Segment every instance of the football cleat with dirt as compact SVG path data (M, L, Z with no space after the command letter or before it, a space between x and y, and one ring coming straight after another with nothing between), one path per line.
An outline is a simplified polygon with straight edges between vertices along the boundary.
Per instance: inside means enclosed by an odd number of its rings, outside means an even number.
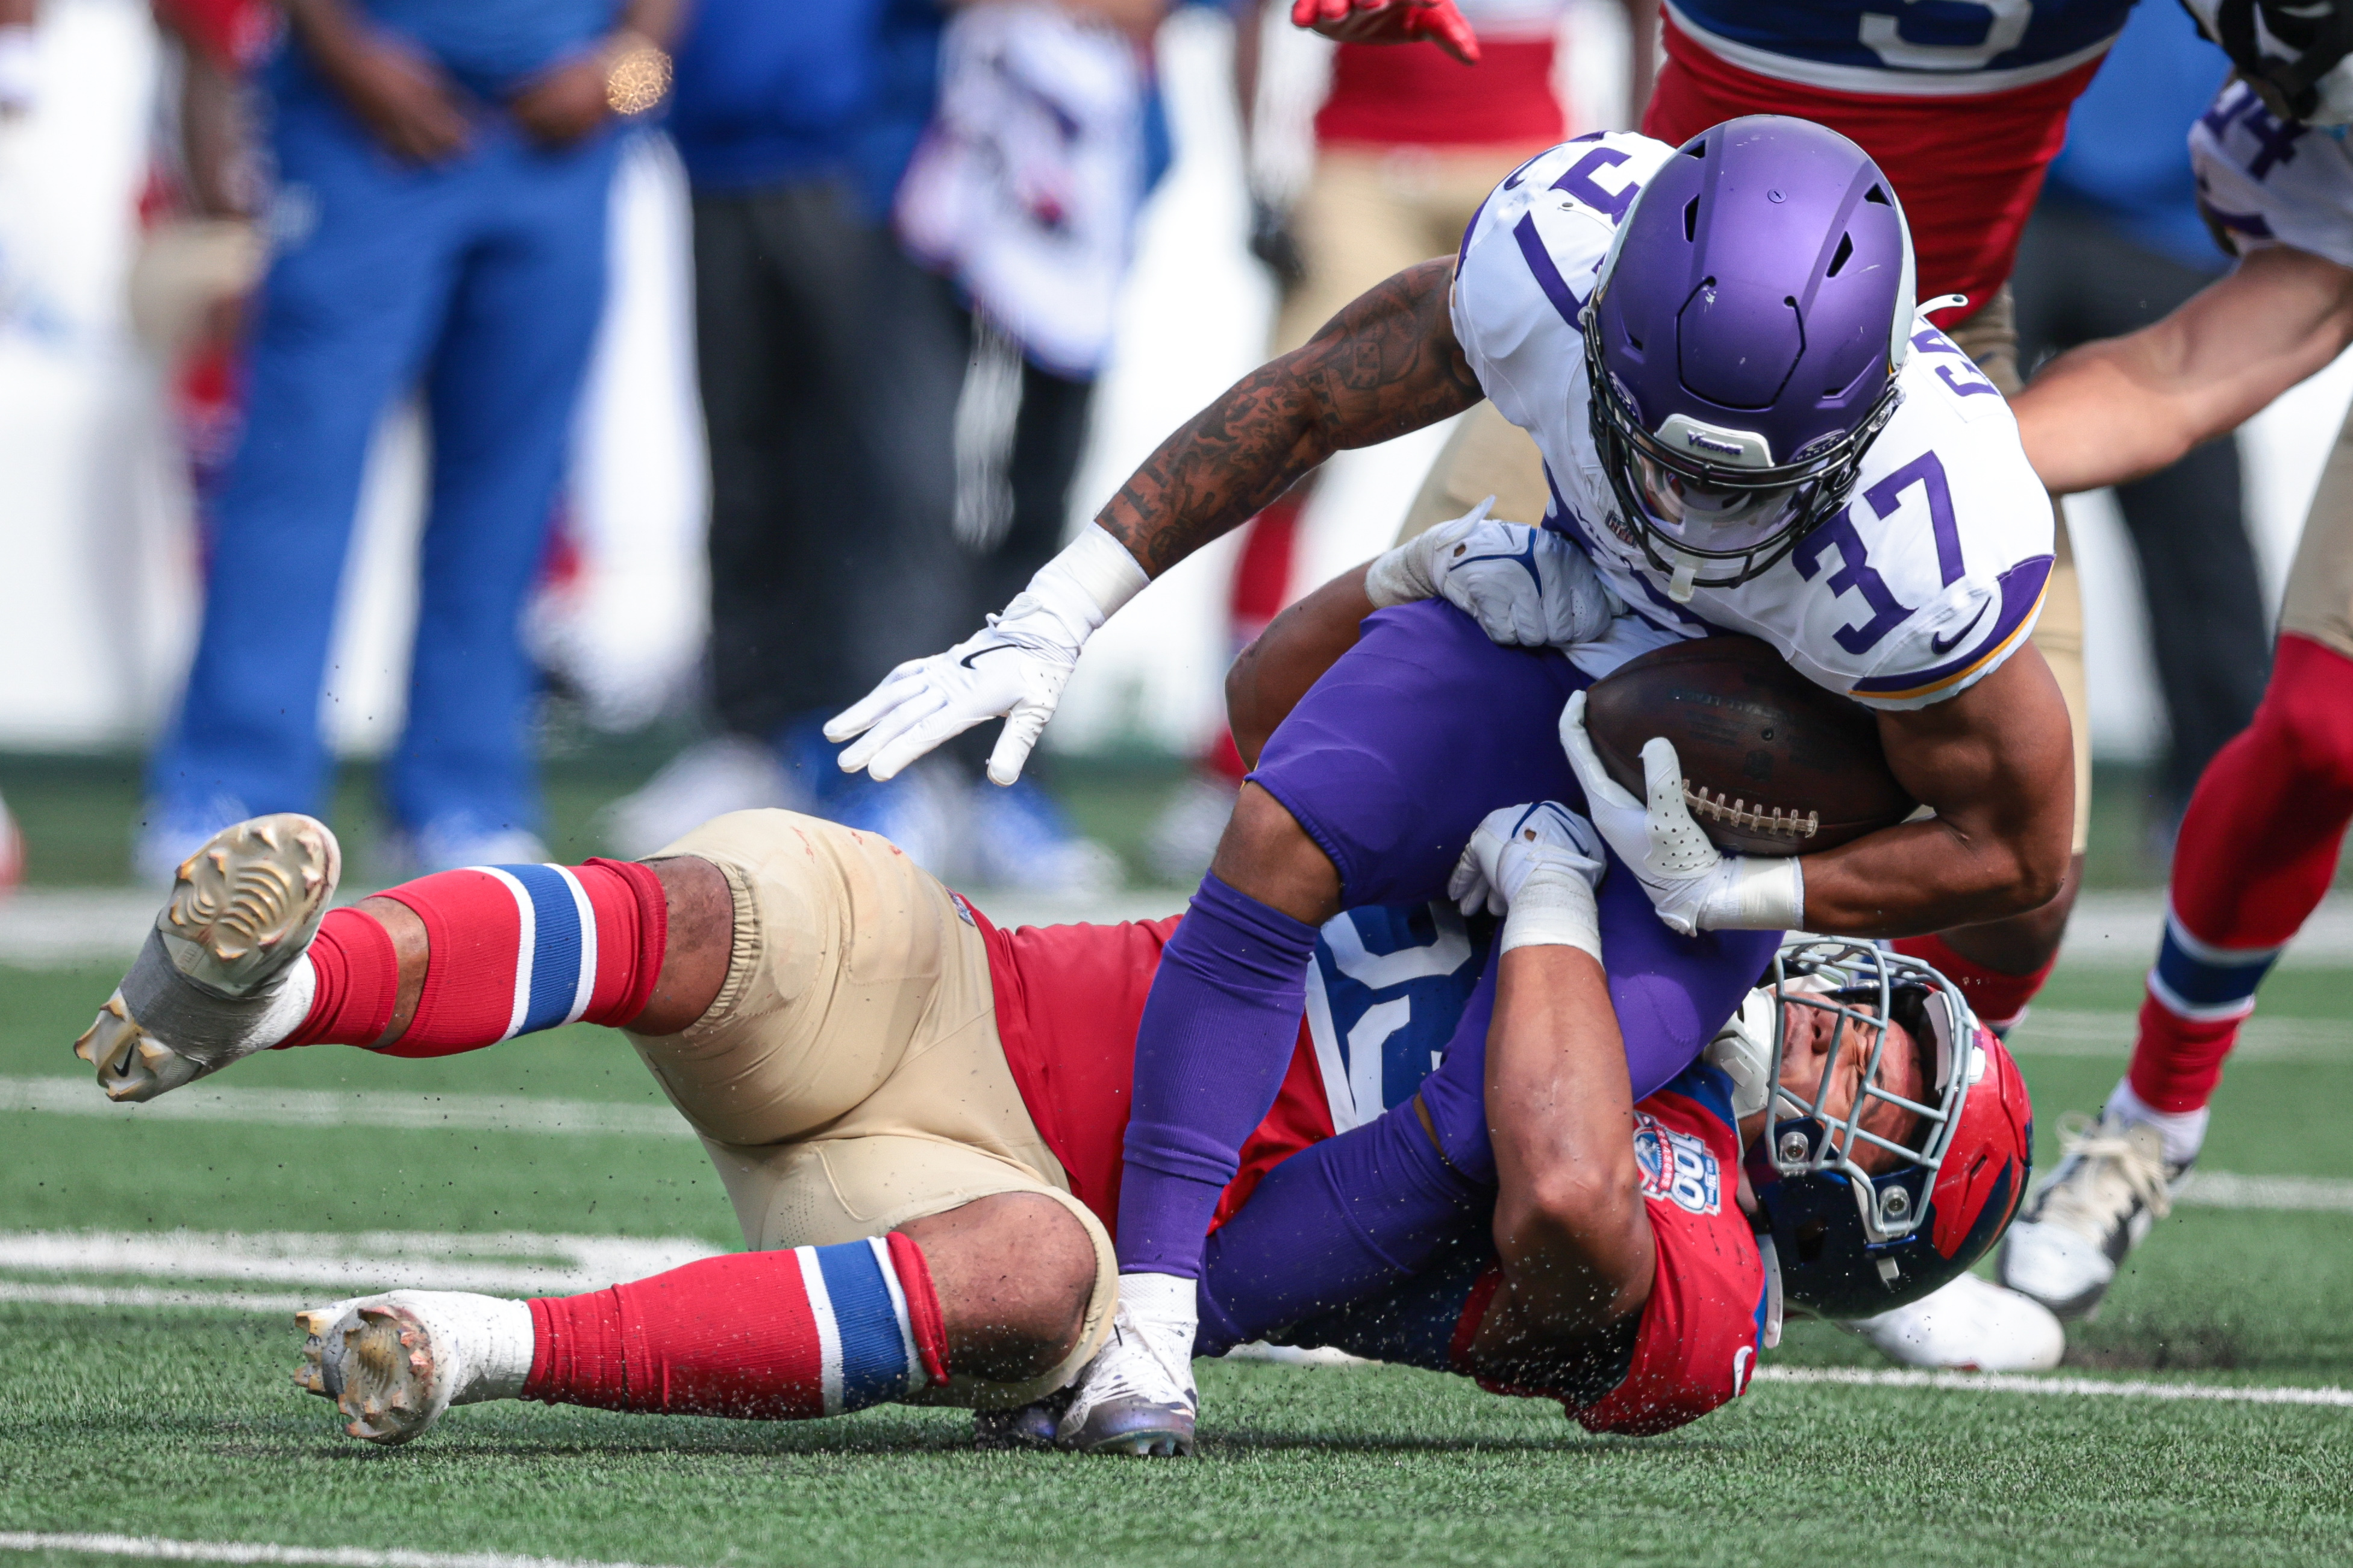
M402 1290L342 1301L295 1314L306 1338L293 1380L298 1387L334 1399L350 1436L389 1446L406 1443L429 1430L451 1405L518 1396L529 1374L534 1340L528 1303L467 1293Z
M2063 1160L2050 1180L2034 1194L2004 1240L1997 1269L2000 1284L2040 1301L2063 1319L2088 1318L2095 1312L2125 1257L2145 1238L2156 1220L2166 1215L2189 1166L2166 1162L2159 1128L2105 1116L2097 1123L2073 1114L2062 1124Z
M1080 1373L1057 1428L1056 1446L1070 1451L1165 1458L1188 1456L1194 1452L1198 1402L1190 1363L1192 1326L1185 1323L1181 1338L1173 1326L1139 1321L1124 1300L1116 1310L1110 1340Z
M316 982L302 958L332 901L341 872L340 848L332 831L312 817L289 813L249 819L223 829L179 866L173 888L137 960L91 1026L75 1043L76 1054L95 1067L100 1086L114 1100L144 1101L286 1038L301 1024Z

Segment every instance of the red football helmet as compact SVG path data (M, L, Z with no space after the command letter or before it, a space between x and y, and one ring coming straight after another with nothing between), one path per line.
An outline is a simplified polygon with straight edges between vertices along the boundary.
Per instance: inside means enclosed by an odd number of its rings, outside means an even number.
M1790 943L1777 956L1767 988L1775 1002L1771 1075L1764 1131L1749 1149L1746 1164L1788 1302L1826 1318L1866 1317L1916 1300L1953 1279L1989 1250L2006 1229L2025 1194L2031 1172L2032 1111L2021 1073L2003 1045L1980 1025L1957 986L1926 963L1861 942L1812 940ZM1871 1043L1856 1100L1840 1117L1826 1114L1832 1076L1825 1071L1810 1100L1779 1085L1792 1008L1829 1011L1840 1027L1861 1029ZM1934 1052L1926 1097L1915 1102L1877 1082L1891 1018ZM1869 1110L1881 1103L1898 1107L1916 1117L1923 1132L1907 1144L1884 1138L1861 1125ZM1894 1166L1873 1175L1854 1159L1859 1144L1891 1152Z

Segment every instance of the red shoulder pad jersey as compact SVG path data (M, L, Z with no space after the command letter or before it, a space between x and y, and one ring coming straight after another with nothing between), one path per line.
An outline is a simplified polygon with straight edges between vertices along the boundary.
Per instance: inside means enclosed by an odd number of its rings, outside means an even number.
M1657 1271L1626 1379L1600 1401L1581 1406L1563 1399L1567 1413L1591 1431L1651 1436L1684 1425L1746 1391L1764 1327L1766 1283L1759 1248L1734 1197L1740 1163L1726 1079L1714 1068L1695 1066L1637 1106L1637 1157L1656 1243ZM1130 1112L1135 1032L1163 949L1180 916L1145 922L1000 929L973 910L989 952L999 1033L1013 1076L1041 1136L1061 1162L1075 1195L1115 1234L1124 1133ZM1265 1173L1292 1154L1334 1134L1334 1118L1312 1038L1305 1023L1276 1105L1244 1148L1240 1173L1220 1201L1219 1223L1238 1210ZM1501 1275L1492 1269L1472 1298L1462 1321L1475 1327ZM1496 1388L1493 1392L1542 1396L1542 1391Z
M1728 119L1753 114L1784 114L1812 120L1847 136L1869 153L1894 186L1913 235L1919 298L1963 293L1967 304L1936 313L1932 320L1949 327L1984 307L2008 279L2047 168L2064 144L2069 110L2099 68L2098 51L2052 74L1971 95L1970 73L1957 71L1923 93L1918 72L1885 71L1886 92L1841 89L1746 68L1694 37L1670 6L1661 18L1664 58L1640 126L1643 133L1676 146ZM1746 57L1757 65L1772 57L1753 49ZM2118 28L2128 4L2114 4Z

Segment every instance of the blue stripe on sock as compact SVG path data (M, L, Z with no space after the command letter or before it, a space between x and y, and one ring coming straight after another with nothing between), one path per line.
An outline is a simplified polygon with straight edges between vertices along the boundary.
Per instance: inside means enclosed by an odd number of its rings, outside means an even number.
M904 1396L911 1381L905 1349L907 1339L872 1247L863 1240L814 1249L829 1295L842 1356L842 1410L853 1411Z
M537 864L498 867L521 883L533 900L536 932L528 1008L519 1034L549 1028L564 1022L577 994L584 948L580 917L568 883L553 866Z
M2220 963L2196 956L2182 943L2168 921L2153 976L2169 1005L2179 1002L2178 1010L2203 1014L2226 1013L2250 1002L2278 955L2277 949L2251 953L2242 962Z

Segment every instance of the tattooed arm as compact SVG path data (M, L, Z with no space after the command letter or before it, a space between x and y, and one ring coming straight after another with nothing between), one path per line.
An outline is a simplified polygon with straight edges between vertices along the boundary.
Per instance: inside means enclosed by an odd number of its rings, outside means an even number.
M993 717L1008 720L988 762L989 777L1000 784L1013 784L1055 707L1086 639L1153 577L1248 519L1336 450L1377 444L1470 408L1483 395L1451 327L1449 259L1441 258L1407 268L1353 301L1301 349L1269 363L1237 384L1161 446L1088 527L981 631L946 652L902 664L862 700L827 723L826 736L844 747L839 765L886 780L948 738Z
M1377 444L1465 411L1484 396L1453 333L1449 312L1451 258L1440 258L1409 268L1360 296L1301 347L1247 375L1165 441L1095 519L1153 577L1244 521L1337 450Z

